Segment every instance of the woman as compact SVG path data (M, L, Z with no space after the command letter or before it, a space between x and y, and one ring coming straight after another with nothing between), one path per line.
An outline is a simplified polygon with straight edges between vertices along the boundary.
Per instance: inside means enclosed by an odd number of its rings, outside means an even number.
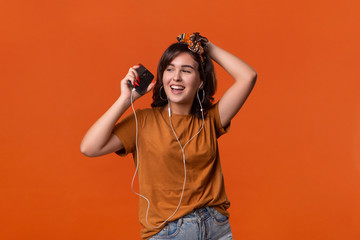
M257 78L257 73L247 64L237 57L216 46L198 33L179 35L177 43L171 45L162 56L158 65L157 82L149 85L147 93L154 88L152 108L139 110L126 117L116 124L118 120L130 106L132 101L137 99L141 96L129 87L128 80L133 84L139 79L136 70L139 66L133 66L121 82L121 95L111 107L86 133L80 147L83 154L90 157L100 156L114 152L121 156L133 153L139 182L139 219L142 226L141 235L142 239L232 239L228 210L230 203L226 196L220 161L217 138L228 131L231 119L236 115L252 90ZM228 72L235 81L217 103L211 104L216 88L216 81L214 69L211 58Z

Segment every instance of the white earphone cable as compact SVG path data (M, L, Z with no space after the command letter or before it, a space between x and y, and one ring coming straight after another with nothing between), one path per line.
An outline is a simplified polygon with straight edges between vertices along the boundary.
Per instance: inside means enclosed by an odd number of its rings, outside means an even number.
M150 201L144 196L134 190L133 185L136 174L138 170L139 164L139 155L137 141L138 143L138 125L136 113L133 104L133 93L135 90L135 88L132 89L131 98L131 104L135 119L136 129L136 167L135 172L133 176L131 184L131 188L134 193L140 197L141 197L147 201L146 222L148 226L154 229L159 228L163 225L172 217L173 217L180 207L184 192L186 181L186 161L185 154L184 150L188 143L200 133L204 126L204 117L202 105L199 97L198 90L197 92L197 96L201 109L200 109L202 117L202 125L198 132L192 137L188 140L184 146L182 146L180 142L172 125L171 116L170 102L168 99L169 109L168 107L169 113L169 119L171 128L182 151L184 167L184 178L181 196L177 207L173 214L170 216L163 222L159 225L155 227L151 226L148 222L148 214L150 206Z

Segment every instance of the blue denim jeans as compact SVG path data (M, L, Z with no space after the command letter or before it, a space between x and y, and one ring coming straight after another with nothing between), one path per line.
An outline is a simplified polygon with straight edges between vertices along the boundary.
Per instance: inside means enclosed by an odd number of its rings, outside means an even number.
M205 207L200 209L195 210L188 214L172 222L168 222L162 230L158 233L150 238L149 240L162 239L185 240L218 240L233 239L230 225L229 221L227 217L211 207Z

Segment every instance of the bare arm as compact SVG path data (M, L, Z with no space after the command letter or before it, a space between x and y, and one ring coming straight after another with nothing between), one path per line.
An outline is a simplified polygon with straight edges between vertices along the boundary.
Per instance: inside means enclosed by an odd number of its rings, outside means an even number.
M128 102L120 96L112 106L92 125L85 135L81 143L80 147L80 151L85 155L89 157L94 157L103 155L112 152L120 150L123 146L120 140L115 136L111 136L111 131L115 124L127 109L129 106ZM109 141L111 137L110 145L106 145Z
M129 107L131 103L130 104L131 91L127 85L127 81L130 80L133 84L137 76L136 70L137 66L133 66L135 67L130 68L129 72L121 82L121 95L111 107L92 125L85 135L80 145L80 151L85 155L89 157L93 157L100 156L117 151L123 148L123 144L117 136L111 133L114 126L118 120ZM147 93L151 90L156 83L153 83L148 86ZM134 92L134 101L141 96L136 92Z
M219 110L220 120L223 127L229 124L231 120L237 113L240 109L246 100L253 88L255 84L257 78L257 74L255 70L246 63L239 58L224 50L215 45L210 42L207 43L208 49L208 55L216 62L228 72L235 81L235 82L226 92L222 97L219 102Z

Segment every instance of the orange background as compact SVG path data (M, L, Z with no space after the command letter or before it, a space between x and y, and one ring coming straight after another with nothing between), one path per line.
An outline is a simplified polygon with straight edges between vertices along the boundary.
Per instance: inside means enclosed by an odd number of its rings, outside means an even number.
M360 239L360 86L359 82L360 28L359 1L291 1L278 0L182 2L161 0L151 1L75 1L28 1L2 0L0 6L1 149L0 188L0 239L50 239L54 240L97 239L138 239L140 227L137 218L137 196L132 193L130 185L134 167L131 157L121 158L114 154L96 158L88 158L81 154L79 148L81 140L88 129L115 101L120 93L120 82L130 66L141 62L154 73L161 54L176 38L179 33L199 31L217 45L238 56L254 68L258 74L256 86L244 106L233 120L230 132L219 139L222 162L227 192L232 205L229 210L234 238L245 240ZM217 100L234 81L220 67L216 66L219 85L216 98ZM136 108L148 107L152 99L149 94L136 102Z

